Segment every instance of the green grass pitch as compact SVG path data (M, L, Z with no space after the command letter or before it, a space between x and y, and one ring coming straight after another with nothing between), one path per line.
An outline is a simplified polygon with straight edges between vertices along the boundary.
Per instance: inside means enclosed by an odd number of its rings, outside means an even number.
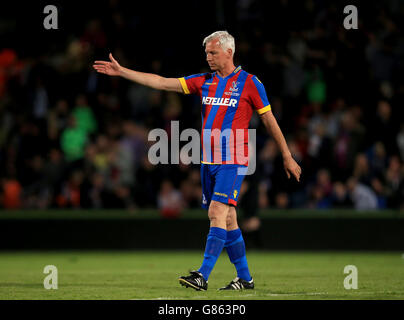
M210 277L208 291L202 292L180 286L178 282L178 276L186 275L190 269L195 269L200 266L203 252L187 251L63 251L59 252L0 252L0 300L23 299L77 299L81 300L94 299L116 300L141 299L179 299L183 300L204 299L238 300L257 299L404 299L404 258L401 252L289 252L249 251L247 255L250 268L256 284L256 290L238 291L217 291L218 288L226 284L235 277L234 267L229 261L225 250L221 255ZM58 272L58 290L45 290L43 282L47 274L43 274L45 265L56 265ZM358 272L358 289L345 290L344 285L344 269L345 265L356 265Z

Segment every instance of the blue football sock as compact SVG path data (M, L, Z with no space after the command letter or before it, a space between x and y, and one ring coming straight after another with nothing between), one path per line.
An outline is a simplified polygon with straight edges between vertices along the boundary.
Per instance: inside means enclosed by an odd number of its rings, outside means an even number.
M212 270L219 256L223 249L226 239L227 230L216 227L211 227L207 239L203 262L202 265L198 271L202 274L205 280L207 281Z
M242 236L241 230L239 228L235 230L227 231L227 238L225 244L226 249L231 262L234 264L237 271L237 276L242 279L249 281L252 279L249 270L247 262L245 244L244 240Z

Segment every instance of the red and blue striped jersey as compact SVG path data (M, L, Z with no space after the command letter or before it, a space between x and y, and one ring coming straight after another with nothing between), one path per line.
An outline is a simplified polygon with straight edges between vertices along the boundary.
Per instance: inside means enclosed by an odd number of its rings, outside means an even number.
M264 86L255 75L250 74L238 67L231 74L224 78L220 77L217 73L205 73L197 74L185 77L179 79L185 94L196 94L201 98L202 130L201 138L202 150L202 163L211 164L237 164L248 165L248 129L250 120L255 109L260 115L271 109Z

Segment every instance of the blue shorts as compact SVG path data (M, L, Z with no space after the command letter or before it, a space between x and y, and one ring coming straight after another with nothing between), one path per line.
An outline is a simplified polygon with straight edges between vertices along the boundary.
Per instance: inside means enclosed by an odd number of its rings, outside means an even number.
M248 168L245 165L229 164L216 165L212 164L205 164L201 163L202 204L201 207L208 210L211 200L213 200L230 205L237 206L237 201L242 183Z

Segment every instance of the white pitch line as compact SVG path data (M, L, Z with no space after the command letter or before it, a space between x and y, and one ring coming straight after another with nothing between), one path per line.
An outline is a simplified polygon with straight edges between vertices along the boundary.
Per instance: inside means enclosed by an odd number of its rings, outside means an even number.
M256 294L242 294L244 295L236 296L237 295L229 296L222 296L220 297L227 298L238 298L242 299L243 297L247 297L256 296Z
M129 299L130 300L188 300L188 299L176 297L157 297L155 298L145 298ZM202 296L195 296L191 298L194 299L206 299L206 297Z
M404 295L404 292L398 291L359 291L360 289L356 290L348 290L351 292L347 293L352 296L357 295L374 295L378 294L378 295L382 294L389 295Z
M267 296L296 296L313 295L326 295L329 293L325 292L311 292L307 293L282 293L276 294L278 293L271 293L265 295Z
M347 292L346 298L352 297L356 295L374 295L378 294L393 295L404 295L404 292L396 292L388 291L382 292L356 291ZM307 293L268 293L263 296L274 296L272 297L281 296L308 296L327 295L330 293L326 292L309 292ZM189 300L185 298L173 297L155 297L157 298L141 299L143 298L133 299L128 300ZM258 296L255 292L254 294L244 294L240 296L233 295L231 296L227 295L220 297L227 298L238 298L243 299L243 297L247 297ZM197 299L208 299L208 296L193 296L190 300Z

